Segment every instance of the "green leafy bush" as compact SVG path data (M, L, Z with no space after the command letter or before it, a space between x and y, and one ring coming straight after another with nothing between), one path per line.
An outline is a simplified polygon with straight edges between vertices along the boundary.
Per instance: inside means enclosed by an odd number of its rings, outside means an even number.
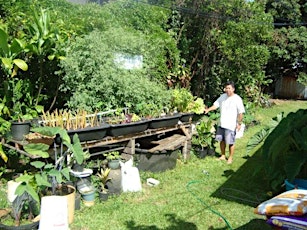
M176 108L180 112L192 112L198 114L202 114L204 113L204 109L205 107L203 99L201 98L194 97L193 95L188 89L184 88L177 88L173 90L172 91L172 96L171 107Z
M162 85L155 80L156 78L152 71L158 64L159 42L148 41L146 35L137 31L120 28L113 28L105 32L95 31L83 37L71 42L67 48L67 58L61 63L65 73L61 87L62 91L72 93L67 105L72 109L84 109L88 111L103 110L112 108L129 107L131 112L134 112L134 106L143 102L157 104L155 105L167 106L170 102L170 92ZM122 56L130 58L138 57L141 61L139 64L141 68L129 69L123 68Z

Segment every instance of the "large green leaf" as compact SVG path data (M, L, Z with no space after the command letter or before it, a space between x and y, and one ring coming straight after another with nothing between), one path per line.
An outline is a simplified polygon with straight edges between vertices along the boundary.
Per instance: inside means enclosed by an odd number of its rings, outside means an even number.
M61 173L60 171L55 169L51 169L49 173L49 176L57 178L56 179L56 180L59 184L63 182Z
M41 161L32 161L34 162L30 162L30 164L38 169L42 169L45 165L45 163Z
M265 163L265 168L271 181L272 188L277 189L282 184L284 179L293 180L301 171L307 159L306 149L305 148L307 137L306 138L307 120L307 110L300 109L296 112L289 113L275 128L267 137L264 142L262 150Z
M37 193L34 188L29 184L31 183L25 182L21 183L16 189L15 193L17 196L21 196L21 195L26 192L27 193L36 201L39 202L39 197Z
M6 163L8 161L8 157L7 156L4 152L2 146L1 142L0 144L0 155L4 162Z
M26 187L27 183L23 182L24 183L19 184L15 191L15 195L20 196L26 191Z
M299 151L305 150L307 153L307 127L306 127L302 129L300 133L298 130L294 130L293 135L293 141L296 147Z
M71 141L70 137L65 129L60 129L59 132L61 138L64 144L68 146L67 147L71 148Z
M13 65L13 62L11 58L1 58L1 60L6 69L12 69Z
M35 201L39 203L40 201L40 199L37 193L34 189L30 184L27 184L26 187L26 191Z
M15 179L16 182L24 182L28 183L33 180L34 176L32 175L26 174L24 174L20 176Z
M24 150L30 154L36 156L40 156L44 158L49 158L48 149L49 149L49 145L41 143L31 143L24 146Z
M246 147L246 154L249 154L252 150L263 142L264 142L265 138L269 135L270 131L270 128L266 128L262 129L249 139L249 140Z
M12 54L17 54L21 52L24 48L25 46L23 42L21 41L23 40L18 39L14 38L16 39L13 39L12 44L11 42L10 50Z
M48 180L48 178L46 174L35 174L35 176L36 182L38 186L42 186L51 187L51 183Z
M1 56L6 57L8 55L9 51L9 47L7 42L8 40L8 35L4 29L0 27L0 52Z
M72 148L74 149L72 149L74 157L78 164L82 164L82 163L84 159L84 153L79 139L77 134L74 134L73 139L73 143Z
M53 169L55 166L53 164L49 163L47 164L46 164L44 168L47 169Z
M28 70L28 66L26 62L24 60L18 59L14 59L13 62L16 66L19 66L17 67L23 70L23 71L27 71Z
M307 155L305 152L295 151L288 151L285 157L285 163L284 167L286 175L286 178L291 181L298 175L301 169L301 168L305 163L307 159Z
M70 180L70 169L66 167L67 168L62 169L61 171L62 175L67 179L65 180Z
M52 137L59 133L61 129L60 127L55 127L43 126L45 127L40 127L32 128L31 131L39 133L43 135Z

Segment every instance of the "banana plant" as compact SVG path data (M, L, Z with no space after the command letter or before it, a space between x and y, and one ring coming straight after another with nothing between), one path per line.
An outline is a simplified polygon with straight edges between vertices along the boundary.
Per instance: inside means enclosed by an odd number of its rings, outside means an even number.
M36 100L36 104L37 104L41 94L41 92L44 86L44 74L43 72L44 66L43 66L46 59L50 60L54 60L55 58L60 59L64 59L63 53L63 49L61 47L65 42L67 40L67 36L51 23L49 11L45 9L36 10L34 7L33 12L33 20L28 26L28 30L30 37L30 41L28 46L29 52L37 56L38 60L38 69L39 73L38 84L38 88Z
M28 66L26 62L24 60L17 58L24 50L25 52L25 46L26 48L25 42L19 39L15 38L10 42L9 41L9 36L5 28L0 27L0 52L1 64L4 70L9 77L13 77L17 75L17 74L18 69L23 69L21 70L26 71L28 70Z
M4 90L7 82L15 79L11 79L16 76L19 68L24 71L28 71L28 66L26 62L18 57L25 49L25 42L19 39L15 38L10 42L9 40L9 36L7 32L6 28L0 27L0 52L1 66L5 73L7 78L2 84ZM7 103L6 92L2 92L3 98L0 98L0 136L2 136L8 131L10 127L10 123L3 118L9 116L10 112ZM4 151L0 142L0 155L3 160L7 162L8 158Z

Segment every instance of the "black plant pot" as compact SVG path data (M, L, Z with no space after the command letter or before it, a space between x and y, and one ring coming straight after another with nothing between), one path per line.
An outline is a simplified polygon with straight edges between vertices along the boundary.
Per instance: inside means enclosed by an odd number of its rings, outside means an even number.
M195 113L182 113L180 119L180 121L186 123L187 122L191 122L193 118L194 114Z
M156 154L138 152L135 156L136 162L138 163L137 166L140 171L159 172L165 172L163 171L174 169L176 166L178 156L178 152L176 151L168 151L161 153L163 152L155 153Z
M29 134L30 130L30 127L31 123L29 121L23 122L12 121L11 124L11 134L13 139L18 141L22 141L23 140L25 135Z
M174 115L161 117L152 119L149 123L149 128L151 129L155 129L167 127L171 127L177 125L179 120L181 116L181 114L176 114Z
M75 210L80 210L81 206L81 194L80 193L76 193L75 196Z
M105 192L99 191L99 199L100 201L104 201L108 200L109 193L107 192Z
M28 224L17 226L10 226L4 225L0 223L0 229L3 230L37 230L39 226L39 221L35 222Z
M109 130L108 131L108 135L116 137L118 136L122 136L130 134L136 134L134 133L144 132L148 127L148 123L149 122L146 120L141 121L128 123L118 124L112 124Z
M194 114L192 118L192 121L196 122L200 120L201 120L204 115L205 114Z
M83 129L69 130L68 129L68 134L70 137L72 141L74 134L77 134L81 142L96 140L100 140L104 138L106 136L107 132L107 131L110 127L110 125L108 124L101 124L100 126L92 127L88 127Z
M199 150L199 158L201 159L205 158L208 154L208 150L209 149L205 148L201 150Z

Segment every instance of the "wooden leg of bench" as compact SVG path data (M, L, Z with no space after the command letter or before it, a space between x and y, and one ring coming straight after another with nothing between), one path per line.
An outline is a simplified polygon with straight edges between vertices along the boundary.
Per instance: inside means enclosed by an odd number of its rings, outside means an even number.
M188 157L188 141L187 140L185 141L184 142L182 150L182 153L184 161L186 161Z

